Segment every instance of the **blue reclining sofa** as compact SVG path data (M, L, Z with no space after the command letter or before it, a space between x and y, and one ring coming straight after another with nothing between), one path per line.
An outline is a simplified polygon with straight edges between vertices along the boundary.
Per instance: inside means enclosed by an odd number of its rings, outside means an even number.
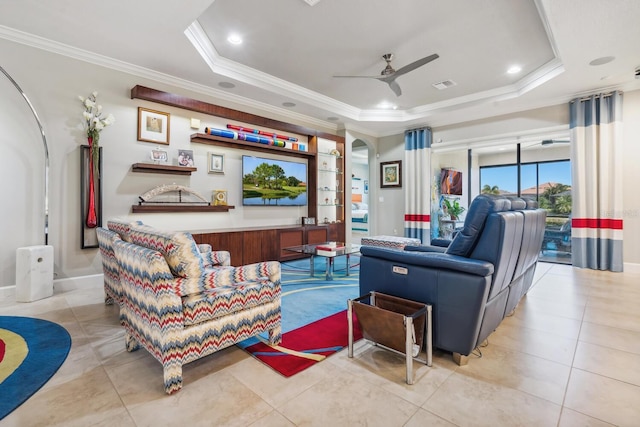
M472 200L463 228L447 246L408 246L401 250L367 246L361 247L360 284L360 295L375 291L433 305L433 347L453 353L454 360L460 364L466 363L468 355L483 342L498 326L504 317L513 311L532 284L545 227L546 211L538 208L534 202L516 198L481 195Z

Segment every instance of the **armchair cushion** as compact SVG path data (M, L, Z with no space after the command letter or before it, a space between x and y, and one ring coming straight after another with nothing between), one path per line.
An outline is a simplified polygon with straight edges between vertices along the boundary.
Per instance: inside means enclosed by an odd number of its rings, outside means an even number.
M129 237L131 243L158 251L163 255L172 273L176 276L184 278L199 278L203 276L205 268L204 263L197 246L191 234L186 232L176 232L160 230L149 227L145 227L131 226Z

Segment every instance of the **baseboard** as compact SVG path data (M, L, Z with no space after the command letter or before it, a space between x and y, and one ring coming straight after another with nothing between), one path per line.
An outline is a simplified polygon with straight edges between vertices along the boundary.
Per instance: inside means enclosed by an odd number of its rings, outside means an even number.
M53 281L54 294L57 293L66 292L95 285L101 285L103 282L103 274L96 274L92 275L73 277L69 278L57 279ZM13 286L0 287L0 302L7 301L15 301L16 295L16 285L11 285Z
M624 268L624 272L635 273L636 273L640 274L640 263L624 263L623 268Z

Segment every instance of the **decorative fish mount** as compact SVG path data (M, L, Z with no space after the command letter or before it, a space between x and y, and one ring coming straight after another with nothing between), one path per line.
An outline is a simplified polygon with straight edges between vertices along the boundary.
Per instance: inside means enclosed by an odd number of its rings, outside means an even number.
M200 194L194 190L185 186L174 184L169 184L156 187L139 196L139 205L209 205L211 204Z

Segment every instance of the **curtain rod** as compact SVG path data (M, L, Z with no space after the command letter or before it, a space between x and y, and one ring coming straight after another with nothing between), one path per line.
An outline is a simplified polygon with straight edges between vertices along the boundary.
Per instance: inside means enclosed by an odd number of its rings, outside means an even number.
M422 127L416 128L408 129L404 131L405 134L409 132L423 130L430 130L432 129L428 126L424 127Z
M575 99L570 101L570 103L573 103L577 101L583 102L589 100L593 97L599 98L602 97L604 98L612 96L615 92L621 95L624 93L621 91L614 91L609 93L603 94L598 94Z

